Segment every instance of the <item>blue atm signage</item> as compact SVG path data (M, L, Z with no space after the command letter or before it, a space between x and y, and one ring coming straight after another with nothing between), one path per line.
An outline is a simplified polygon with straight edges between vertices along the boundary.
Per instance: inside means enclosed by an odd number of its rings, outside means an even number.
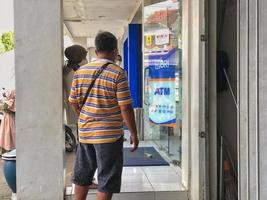
M176 112L175 89L175 70L176 68L175 57L176 54L174 49L164 54L162 53L150 55L148 56L149 60L149 118L152 123L164 126L174 127L176 123Z

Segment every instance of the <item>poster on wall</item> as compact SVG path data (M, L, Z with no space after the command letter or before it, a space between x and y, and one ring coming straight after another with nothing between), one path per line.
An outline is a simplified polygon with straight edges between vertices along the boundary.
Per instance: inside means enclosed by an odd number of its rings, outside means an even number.
M166 34L162 33L164 34L159 34L155 35L155 44L158 45L162 45L169 44L170 38L168 32L167 34L165 33Z
M147 46L151 46L152 44L152 36L151 35L147 35L146 38L146 44Z
M175 90L175 69L176 65L175 61L176 51L174 47L173 49L168 52L149 55L149 75L150 79L149 90L149 118L151 123L157 124L162 126L175 127L176 121L176 104L175 97L176 99Z

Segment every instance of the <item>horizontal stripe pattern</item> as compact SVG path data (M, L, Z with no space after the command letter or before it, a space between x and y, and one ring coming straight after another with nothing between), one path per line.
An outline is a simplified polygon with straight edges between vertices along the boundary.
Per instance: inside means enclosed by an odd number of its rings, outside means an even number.
M110 135L100 136L89 136L81 137L82 140L88 139L92 140L93 139L104 139L113 138L111 139L115 138L119 139L121 136L122 135L115 134L114 135Z
M123 123L120 106L127 105L132 103L130 92L126 75L123 69L114 64L110 64L101 74L96 81L80 113L78 124L79 128L79 139L81 143L94 144L109 143L114 142L123 135ZM69 99L70 103L78 104L81 108L81 105L89 87L97 72L105 62L99 62L89 63L76 71L74 76Z
M85 75L81 74L83 75L77 74L79 75L74 75L74 79L80 80L83 81L81 80L86 79L92 81L94 78L95 80L95 75L93 75L83 74ZM108 81L112 83L115 83L116 81L116 79L106 76L100 75L98 78L98 80L103 80Z
M89 66L83 66L82 68L81 66L81 71L86 70L94 70L94 71L98 69L99 69L99 67ZM111 68L107 68L106 70L107 72L111 72L117 75L119 75L120 72L117 70Z
M86 101L85 105L88 107L99 108L109 108L107 109L117 108L117 105L115 104L106 104L108 105L102 104L88 103Z

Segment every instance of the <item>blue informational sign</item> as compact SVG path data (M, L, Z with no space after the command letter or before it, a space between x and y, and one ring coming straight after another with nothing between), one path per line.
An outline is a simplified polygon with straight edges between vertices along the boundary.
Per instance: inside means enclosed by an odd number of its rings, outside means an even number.
M149 118L151 122L159 125L166 126L174 127L176 123L176 107L175 84L175 72L177 64L176 57L176 50L172 49L171 51L163 53L154 53L148 56L149 62Z

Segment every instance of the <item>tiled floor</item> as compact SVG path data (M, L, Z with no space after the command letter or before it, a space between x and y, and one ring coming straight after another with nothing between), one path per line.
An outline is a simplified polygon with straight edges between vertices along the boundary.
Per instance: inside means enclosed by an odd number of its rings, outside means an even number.
M124 168L122 178L122 190L123 192L127 192L160 191L183 191L184 189L181 184L181 178L177 170L176 170L171 166L161 166L159 167L128 167Z
M137 192L133 193L125 193L115 194L112 199L113 200L188 200L188 196L186 192ZM96 195L94 194L90 194L87 196L87 200L96 200ZM67 200L72 200L74 199L73 196L68 196L64 199Z
M173 200L171 199L179 200L184 200L187 194L181 183L180 168L171 164L170 166L148 167L126 167L123 169L122 184L122 193L114 196L114 200L135 200L139 199L146 200L166 200L164 199ZM68 195L73 194L74 190L71 184L71 178L73 162L75 157L74 153L66 153L66 185L68 186L66 192ZM3 178L3 174L0 173L0 199L9 199L11 195L11 191L6 184ZM147 141L149 142L140 142L140 146L152 146L157 147L153 142ZM157 150L168 162L172 160L167 156L165 152ZM91 191L87 198L91 200L95 199L95 195L96 191ZM125 147L130 147L129 140L126 133L126 138L127 140L124 144ZM0 170L2 167L2 163L0 160ZM69 196L70 200L73 197Z
M181 179L180 168L171 164L170 166L160 166L138 167L124 167L122 177L122 188L121 193L114 196L114 200L122 200L120 199L129 200L135 200L139 199L150 200L169 200L176 199L183 200L187 198L187 194L184 188L181 183ZM96 190L91 190L88 195L88 200L94 200L96 195ZM153 142L140 142L140 146L155 146ZM74 195L74 186L67 188L67 195ZM158 150L161 155L168 161L167 155L162 152ZM126 141L124 145L126 147L131 147Z
M181 179L178 171L172 166L164 166L160 167L126 167L123 169L122 182L122 188L121 193L114 196L114 200L135 200L139 199L150 200L185 200L187 196L185 189L181 184ZM96 195L96 190L91 190L88 195L88 200L94 200ZM74 195L74 186L67 188L67 195Z
M171 166L161 166L159 167L126 167L123 169L122 180L122 192L137 192L160 191L184 191L184 189L182 185L181 184L181 180L180 176L177 171ZM69 193L73 189L68 188ZM96 191L92 191L93 193Z

